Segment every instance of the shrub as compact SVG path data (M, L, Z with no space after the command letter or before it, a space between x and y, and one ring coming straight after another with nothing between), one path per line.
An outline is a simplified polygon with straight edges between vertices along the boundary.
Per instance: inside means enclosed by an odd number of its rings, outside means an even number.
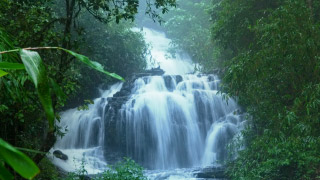
M143 168L132 160L128 158L124 158L124 160L115 164L114 166L110 166L110 169L104 172L102 176L96 179L99 180L147 180L143 173Z

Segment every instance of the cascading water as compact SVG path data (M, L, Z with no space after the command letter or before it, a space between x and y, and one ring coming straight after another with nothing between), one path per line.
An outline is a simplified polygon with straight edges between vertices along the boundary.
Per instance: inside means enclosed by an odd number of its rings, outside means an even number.
M79 111L72 109L62 113L59 126L70 129L65 136L57 142L52 151L58 148L69 156L69 160L65 161L53 157L53 162L64 169L71 171L75 169L74 165L84 160L88 173L97 173L102 171L110 158L110 154L117 152L122 155L130 157L146 168L152 170L146 172L151 179L185 179L194 176L188 171L172 171L173 169L201 167L218 165L226 159L227 153L226 146L238 131L242 124L243 118L238 112L238 107L235 101L229 98L228 102L222 98L222 94L218 93L219 83L218 77L214 75L198 75L190 74L194 70L189 56L179 54L176 58L169 58L166 54L170 41L163 33L144 28L146 41L152 45L151 55L157 64L154 66L159 66L165 71L165 75L139 77L127 83L132 85L115 84L91 105L87 111ZM153 66L149 62L149 67Z
M146 42L152 46L151 51L151 58L155 61L149 61L148 63L148 67L146 68L150 69L155 67L159 65L165 72L165 74L173 75L177 75L177 74L181 75L189 73L191 73L194 71L194 67L190 58L186 53L182 53L176 54L175 58L170 57L170 56L167 52L171 42L170 39L166 38L165 34L160 32L156 31L146 28L144 28L143 31L145 34L145 38ZM132 30L136 31L139 29L135 28Z
M214 153L217 153L228 142L224 142L224 138L228 141L234 135L238 121L225 122L225 118L230 116L236 120L233 114L237 107L235 101L229 100L229 105L217 93L217 87L219 80L214 76L206 76L198 77L195 75L186 75L182 76L153 76L140 78L135 81L134 86L130 100L120 109L121 116L117 132L126 131L120 134L126 134L126 139L127 153L140 163L149 168L154 169L162 169L181 168L198 166L202 166L202 160L207 165L213 162L214 158L207 159ZM220 153L220 160L226 156L222 153ZM206 144L212 146L206 149ZM206 137L210 138L206 143ZM120 126L124 125L125 129Z
M108 104L107 98L112 96L121 89L123 83L117 83L102 93L101 97L94 100L94 104L90 105L88 110L80 111L76 108L75 109L71 109L61 113L61 119L59 123L58 121L58 126L66 129L65 134L62 139L58 139L55 145L51 150L51 154L56 149L62 150L68 157L67 161L60 160L51 156L53 163L65 170L70 172L80 168L80 164L84 164L86 169L88 173L92 174L99 173L105 170L107 164L104 160L103 154L104 136L104 113L107 102Z

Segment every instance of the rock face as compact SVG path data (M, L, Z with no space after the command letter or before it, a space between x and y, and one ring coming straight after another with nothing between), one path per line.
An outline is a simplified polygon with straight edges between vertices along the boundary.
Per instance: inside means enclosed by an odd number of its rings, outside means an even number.
M68 156L61 151L59 150L55 150L53 153L54 156L58 158L66 161L67 159L68 161Z
M119 126L119 121L121 114L120 110L123 104L125 104L129 100L133 87L134 89L134 84L135 80L142 77L151 76L160 76L164 74L163 70L159 68L154 68L141 73L135 74L127 81L123 84L122 89L118 92L112 97L107 99L109 104L106 106L105 121L105 145L104 150L105 154L105 158L110 161L117 161L116 157L124 157L126 154L126 143L125 134L119 134L116 127ZM182 77L177 77L182 80ZM114 153L117 152L117 155Z
M109 158L112 153L116 152L120 153L120 157L124 157L121 155L122 151L124 154L125 143L125 139L122 139L126 136L124 135L119 135L116 128L118 124L117 123L119 119L119 109L121 109L121 106L127 102L130 97L131 91L133 84L132 80L125 82L121 90L112 97L107 99L108 101L108 105L106 106L105 123L105 148L104 152L106 153L105 156L109 156L105 159L109 159Z

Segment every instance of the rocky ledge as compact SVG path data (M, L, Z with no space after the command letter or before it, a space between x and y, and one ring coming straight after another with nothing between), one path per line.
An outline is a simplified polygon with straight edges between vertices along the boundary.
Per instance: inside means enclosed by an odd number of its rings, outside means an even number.
M133 90L135 80L142 77L151 76L160 76L164 74L163 70L159 68L152 68L154 69L143 71L145 72L133 74L131 78L126 81L123 85L120 91L115 94L114 95L114 96L107 99L108 103L106 107L105 115L105 119L108 119L108 121L105 121L105 130L106 128L105 136L108 138L105 138L105 143L106 147L104 153L105 151L105 158L111 161L114 159L112 154L116 152L125 155L125 145L124 147L125 141L125 135L119 135L116 130L117 122L119 119L119 109L121 109L121 106L126 103L129 99L131 94L132 88ZM119 158L124 156L118 154Z
M208 167L195 171L194 170L194 174L196 178L213 179L217 179L226 180L227 178L226 171L226 167L224 166L220 166L218 167Z

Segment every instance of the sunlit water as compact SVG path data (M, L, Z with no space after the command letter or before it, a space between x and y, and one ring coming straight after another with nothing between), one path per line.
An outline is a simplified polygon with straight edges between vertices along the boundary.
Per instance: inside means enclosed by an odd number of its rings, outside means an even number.
M165 72L165 76L147 76L136 79L129 99L119 110L120 117L117 122L116 134L125 134L126 154L147 169L145 172L149 179L160 180L165 180L195 179L193 172L199 168L213 165L218 166L227 158L226 146L234 136L238 133L243 121L242 116L238 113L238 107L234 99L224 100L221 93L218 93L220 80L214 75L193 75L193 64L188 56L179 54L174 58L167 55L167 50L171 41L162 33L144 27L145 39L152 46L151 55L155 63L148 62L149 68L160 66ZM83 111L71 109L61 113L61 120L59 126L68 129L65 136L58 140L51 152L58 149L68 155L69 159L65 161L50 156L54 164L67 171L74 171L79 168L82 162L89 174L96 174L105 170L108 163L104 158L105 142L105 134L104 123L109 121L104 117L106 113L107 97L111 97L120 90L123 84L119 83L112 86L107 90L102 92L101 97L94 100L94 104L89 106L89 110Z

